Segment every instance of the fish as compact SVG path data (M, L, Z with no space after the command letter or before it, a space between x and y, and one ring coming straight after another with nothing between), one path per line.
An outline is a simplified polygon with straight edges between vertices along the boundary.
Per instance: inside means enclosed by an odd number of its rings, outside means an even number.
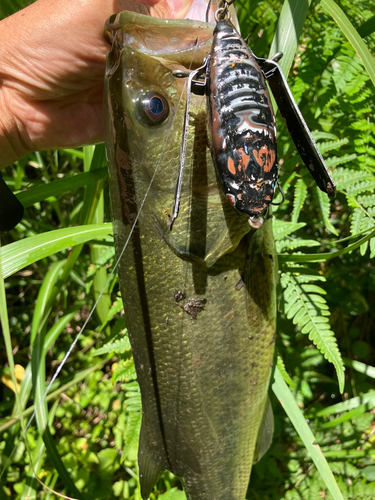
M142 418L138 456L141 496L146 500L163 471L168 470L181 478L188 500L244 500L248 486L252 465L267 449L272 439L272 412L268 397L268 389L274 358L277 264L271 217L267 218L261 228L255 230L232 206L220 188L208 145L206 96L191 95L179 215L171 231L168 215L174 198L186 97L186 79L175 78L176 72L190 72L201 66L211 49L214 25L200 21L158 19L127 11L113 16L107 21L105 31L113 46L108 54L105 81L106 142L116 255L119 260L118 273L128 332L142 398Z

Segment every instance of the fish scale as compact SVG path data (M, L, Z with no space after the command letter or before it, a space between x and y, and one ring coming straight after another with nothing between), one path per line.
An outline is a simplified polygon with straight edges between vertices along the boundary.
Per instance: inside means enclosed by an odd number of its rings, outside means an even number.
M120 254L141 206L142 210L119 266L119 278L129 336L141 391L143 412L138 459L142 497L147 498L162 471L166 469L181 477L188 500L243 500L246 493L258 436L264 414L274 349L276 259L270 218L259 230L252 229L245 218L238 215L222 193L218 184L207 141L205 97L192 95L180 212L171 232L166 214L173 200L184 114L183 82L173 76L172 70L198 68L210 51L212 40L212 25L194 21L168 21L125 12L108 21L107 28L114 46L108 57L106 82L107 110L107 147L110 171L110 183L116 252ZM139 107L146 92L161 96L169 108L168 117L159 124L148 123ZM174 37L181 41L165 50L165 41ZM149 189L149 182L155 172L155 178Z

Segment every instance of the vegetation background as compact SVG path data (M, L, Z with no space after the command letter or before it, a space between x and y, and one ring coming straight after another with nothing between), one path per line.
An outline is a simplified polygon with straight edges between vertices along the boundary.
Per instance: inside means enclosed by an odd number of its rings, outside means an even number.
M337 184L338 196L331 202L318 191L302 163L278 114L280 181L288 199L275 212L274 230L279 254L280 282L278 293L279 318L277 336L278 366L334 475L341 492L332 495L301 440L302 431L293 426L274 395L275 430L273 443L266 455L253 469L247 498L267 500L375 499L375 368L374 333L375 325L375 124L375 65L361 45L352 48L358 34L371 53L375 54L373 0L326 0L311 3L298 43L286 40L294 60L288 79L294 95ZM110 274L114 261L109 204L104 146L32 153L7 169L4 176L27 208L24 220L11 232L2 236L0 253L8 304L0 294L0 310L3 332L0 351L0 498L48 500L58 497L47 488L73 497L93 500L140 499L137 477L136 455L141 414L140 396L126 332L116 276ZM283 6L279 0L235 0L243 35L250 33L249 43L255 55L267 57ZM155 500L185 500L178 478L165 473L151 497ZM28 3L23 0L1 0L0 14L3 18ZM42 396L57 368L61 370L45 401ZM302 17L309 2L295 1ZM21 389L19 401L15 401L14 380ZM95 302L99 302L92 319L89 315ZM76 336L87 319L87 326L77 340ZM344 390L341 395L336 372ZM28 420L36 409L36 419Z

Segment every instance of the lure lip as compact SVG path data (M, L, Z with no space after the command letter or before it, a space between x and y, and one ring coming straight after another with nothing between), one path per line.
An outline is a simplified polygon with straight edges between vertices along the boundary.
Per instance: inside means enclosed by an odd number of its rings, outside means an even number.
M249 218L248 222L250 226L254 229L258 229L263 226L264 221L264 217L263 217L260 215L256 216L254 216Z

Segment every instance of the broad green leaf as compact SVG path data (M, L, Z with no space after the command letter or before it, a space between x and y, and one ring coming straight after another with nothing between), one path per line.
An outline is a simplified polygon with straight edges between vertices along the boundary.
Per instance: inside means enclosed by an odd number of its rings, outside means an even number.
M2 263L4 278L9 276L21 269L39 260L76 245L85 243L94 239L100 239L107 235L112 233L112 224L87 225L61 229L48 232L20 240L5 246L0 249L0 256Z
M26 208L36 203L47 199L47 198L52 196L57 197L79 188L90 185L108 176L108 169L105 167L97 170L83 173L45 184L39 185L20 192L16 194L17 197L22 204Z
M272 389L285 411L305 446L312 460L319 471L326 486L335 500L344 500L344 499L326 459L321 450L320 446L314 443L316 440L307 423L305 418L286 383L285 382L277 366L274 373L274 378L271 384Z
M279 255L279 259L280 263L287 262L323 262L330 259L335 258L353 251L360 247L364 243L375 237L375 229L368 234L354 243L349 245L345 248L341 250L335 251L329 253L313 254L283 254Z
M322 416L326 416L332 414L340 413L346 411L356 408L363 404L367 405L369 409L375 407L375 391L371 390L365 394L360 396L355 397L343 402L330 406L329 407L319 411L317 414L318 417Z
M367 406L363 404L364 405L361 405L356 408L344 413L339 417L323 424L321 426L322 429L326 429L332 427L333 427L349 420L352 418L364 413L368 410Z
M283 57L279 64L285 76L287 76L292 65L297 48L299 38L301 34L308 10L312 0L290 0L284 2L283 5L272 45L270 51L270 57L274 56L279 51L283 52Z
M362 373L372 378L375 378L375 367L367 365L364 363L354 360L350 360L346 358L343 358L344 365L352 368L360 373Z

